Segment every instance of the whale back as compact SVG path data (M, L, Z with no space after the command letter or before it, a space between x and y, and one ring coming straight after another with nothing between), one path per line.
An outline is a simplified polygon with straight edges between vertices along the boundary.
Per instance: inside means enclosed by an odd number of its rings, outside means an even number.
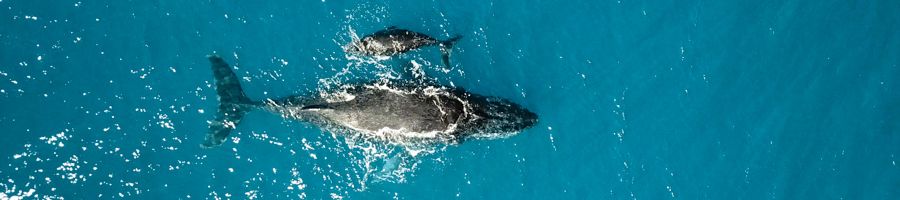
M386 29L378 31L370 35L365 36L358 41L351 43L348 50L351 52L361 54L379 56L389 56L405 52L425 46L437 44L441 42L432 37L422 33L393 27L390 27Z
M398 43L404 46L415 47L420 47L425 45L429 45L437 43L439 41L434 38L425 34L403 29L401 29L394 27L389 27L388 29L382 30L375 33L370 36L368 36L378 42L385 43Z
M463 103L458 99L448 94L429 94L419 91L404 91L376 88L368 88L355 91L351 94L355 97L346 101L336 102L313 106L320 115L343 126L360 131L375 132L386 130L394 130L403 132L424 133L434 132L451 133L464 114L465 110Z

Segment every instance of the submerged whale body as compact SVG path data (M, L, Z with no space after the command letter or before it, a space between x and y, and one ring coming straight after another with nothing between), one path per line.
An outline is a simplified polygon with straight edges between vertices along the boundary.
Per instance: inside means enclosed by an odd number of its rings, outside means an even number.
M368 56L391 56L423 47L436 45L441 48L442 56L442 60L445 65L449 67L449 57L453 44L461 38L461 36L456 36L449 39L441 41L425 34L392 26L361 38L352 42L345 46L345 52L352 54Z
M415 141L458 143L467 138L487 138L507 136L533 126L537 121L537 115L517 104L501 98L483 96L471 93L459 88L413 82L403 83L375 83L346 85L345 90L341 91L343 98L320 98L328 95L293 96L277 99L268 99L264 101L252 101L245 94L231 67L219 56L209 56L215 79L216 89L220 102L215 120L210 123L210 131L203 146L208 147L221 145L247 112L258 109L278 114L286 118L312 123L329 130L345 130L365 134L393 142L401 143Z

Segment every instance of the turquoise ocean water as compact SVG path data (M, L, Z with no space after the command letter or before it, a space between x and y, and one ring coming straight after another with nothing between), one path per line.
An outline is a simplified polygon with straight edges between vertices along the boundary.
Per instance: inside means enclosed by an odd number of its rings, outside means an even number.
M900 195L900 7L899 1L858 0L715 1L697 0L673 1L539 1L523 0L465 1L220 1L100 1L0 0L0 165L0 198L132 199L299 199L748 199L899 199ZM254 99L274 98L333 86L347 77L382 76L392 67L415 61L436 79L480 94L503 97L527 107L541 117L537 125L512 137L439 146L414 156L404 149L375 144L348 142L347 137L263 112L251 112L225 145L207 150L200 147L218 104L206 55L219 54L234 65L248 95ZM394 25L445 39L457 34L464 36L455 46L451 67L440 66L438 49L427 48L375 64L346 56L340 47L354 38Z

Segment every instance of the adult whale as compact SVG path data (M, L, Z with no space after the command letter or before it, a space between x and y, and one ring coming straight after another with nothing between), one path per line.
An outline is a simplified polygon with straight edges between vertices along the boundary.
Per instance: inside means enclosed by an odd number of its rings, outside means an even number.
M272 112L287 118L311 123L332 131L351 131L392 142L402 143L414 141L457 143L466 138L490 138L514 134L535 124L538 119L536 114L515 103L501 98L484 96L467 92L461 88L442 86L421 81L410 81L398 83L376 83L350 84L343 86L344 90L332 94L341 94L342 98L322 98L329 95L295 95L277 99L267 99L263 101L253 101L247 97L231 67L220 56L208 56L214 75L219 104L215 120L210 122L208 134L203 146L210 147L222 144L241 121L246 112L258 109Z
M387 28L353 41L344 47L345 52L352 54L368 56L391 56L427 46L431 46L435 45L439 46L442 53L442 61L444 65L449 67L449 57L454 43L462 37L458 35L446 40L439 40L425 34L409 30L398 28L394 25Z

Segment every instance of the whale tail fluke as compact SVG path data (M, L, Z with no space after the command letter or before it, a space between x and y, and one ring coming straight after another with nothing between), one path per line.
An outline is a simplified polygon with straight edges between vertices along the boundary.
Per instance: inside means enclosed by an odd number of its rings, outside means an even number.
M442 55L442 61L445 66L450 67L450 65L449 58L452 51L453 46L456 42L462 38L462 36L461 35L457 35L448 39L440 42L440 48Z
M210 122L209 127L209 132L202 147L214 147L223 143L227 138L231 131L235 129L242 119L245 114L254 108L258 107L259 103L251 101L245 94L241 86L238 78L229 65L220 57L216 55L208 56L215 79L216 92L219 100L219 104L215 120Z

